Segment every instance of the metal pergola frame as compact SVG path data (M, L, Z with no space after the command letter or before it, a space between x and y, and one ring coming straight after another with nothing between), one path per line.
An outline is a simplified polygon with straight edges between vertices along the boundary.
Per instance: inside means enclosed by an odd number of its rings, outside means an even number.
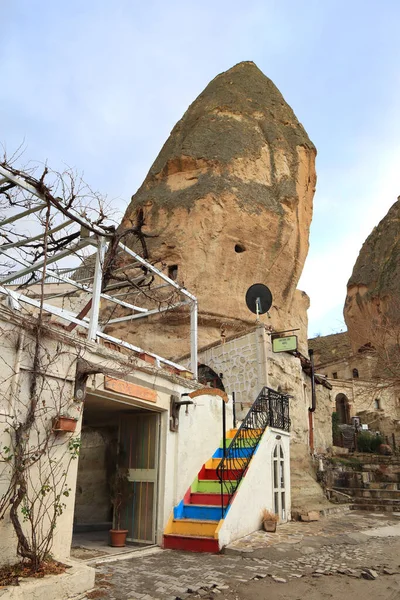
M102 299L130 310L131 314L108 320L107 325L146 317L185 306L190 306L190 329L191 369L196 380L197 378L198 322L198 303L196 297L128 247L119 241L118 248L132 259L130 267L141 266L163 281L161 287L172 287L179 293L181 300L169 306L163 306L153 309L138 306L101 291L104 259L107 251L108 245L112 240L114 234L105 232L97 226L90 223L71 207L67 209L72 218L68 218L61 224L53 228L50 232L55 233L76 222L83 229L88 228L93 234L88 237L82 237L68 248L35 262L31 263L11 251L23 245L43 238L43 234L12 243L8 243L0 245L0 254L22 265L21 269L0 278L0 294L9 297L14 308L20 307L20 303L39 308L62 319L86 329L88 340L95 342L100 338L135 352L145 353L154 358L157 366L164 364L174 367L179 371L185 371L186 368L160 356L103 332L99 324L100 304ZM46 264L45 277L50 276L79 290L91 294L90 318L81 317L67 310L37 300L25 294L8 288L18 278L40 271ZM56 270L51 269L47 266L75 253L90 245L96 249L93 284L81 283ZM0 229L6 225L16 222L47 207L49 201L43 193L32 184L0 164L0 191L2 185L7 184L7 189L17 186L41 201L30 208L0 222ZM56 211L62 212L55 206ZM32 283L38 283L37 279Z

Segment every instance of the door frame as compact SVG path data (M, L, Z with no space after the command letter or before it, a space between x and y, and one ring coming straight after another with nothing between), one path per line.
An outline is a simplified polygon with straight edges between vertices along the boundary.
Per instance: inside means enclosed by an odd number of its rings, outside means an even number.
M161 412L156 410L144 409L140 405L141 413L137 413L137 417L144 413L149 413L156 419L155 436L155 448L154 452L155 460L155 469L134 469L128 468L128 481L134 483L141 483L148 482L154 484L153 502L152 511L151 540L145 540L131 537L127 537L128 542L153 545L157 543L157 532L159 505L158 499L159 497L160 459L161 414ZM121 444L121 420L125 415L121 415L119 421L118 434L119 444ZM135 501L132 498L131 502Z

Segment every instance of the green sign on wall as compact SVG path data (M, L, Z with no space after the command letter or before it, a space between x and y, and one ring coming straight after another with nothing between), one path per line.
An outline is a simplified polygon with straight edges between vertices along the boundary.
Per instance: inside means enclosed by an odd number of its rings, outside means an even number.
M274 353L281 352L288 352L297 350L297 336L295 335L290 336L275 338L272 341L272 348Z

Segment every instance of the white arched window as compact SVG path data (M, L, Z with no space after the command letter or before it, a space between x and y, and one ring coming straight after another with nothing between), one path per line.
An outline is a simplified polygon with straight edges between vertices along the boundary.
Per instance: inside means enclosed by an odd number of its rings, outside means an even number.
M281 444L276 444L273 453L273 505L275 514L279 515L280 521L286 521L286 492L285 469L284 453Z

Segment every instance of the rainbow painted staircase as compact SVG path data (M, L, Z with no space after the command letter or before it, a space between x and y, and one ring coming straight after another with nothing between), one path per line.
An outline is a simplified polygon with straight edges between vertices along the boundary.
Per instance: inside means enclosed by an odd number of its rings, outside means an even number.
M237 490L246 475L247 470L268 425L288 429L290 424L288 397L264 387L238 429L229 430L226 435L225 451L223 440L213 455L201 468L196 478L187 491L183 499L173 510L164 532L164 548L200 552L220 552L218 533L233 501Z

